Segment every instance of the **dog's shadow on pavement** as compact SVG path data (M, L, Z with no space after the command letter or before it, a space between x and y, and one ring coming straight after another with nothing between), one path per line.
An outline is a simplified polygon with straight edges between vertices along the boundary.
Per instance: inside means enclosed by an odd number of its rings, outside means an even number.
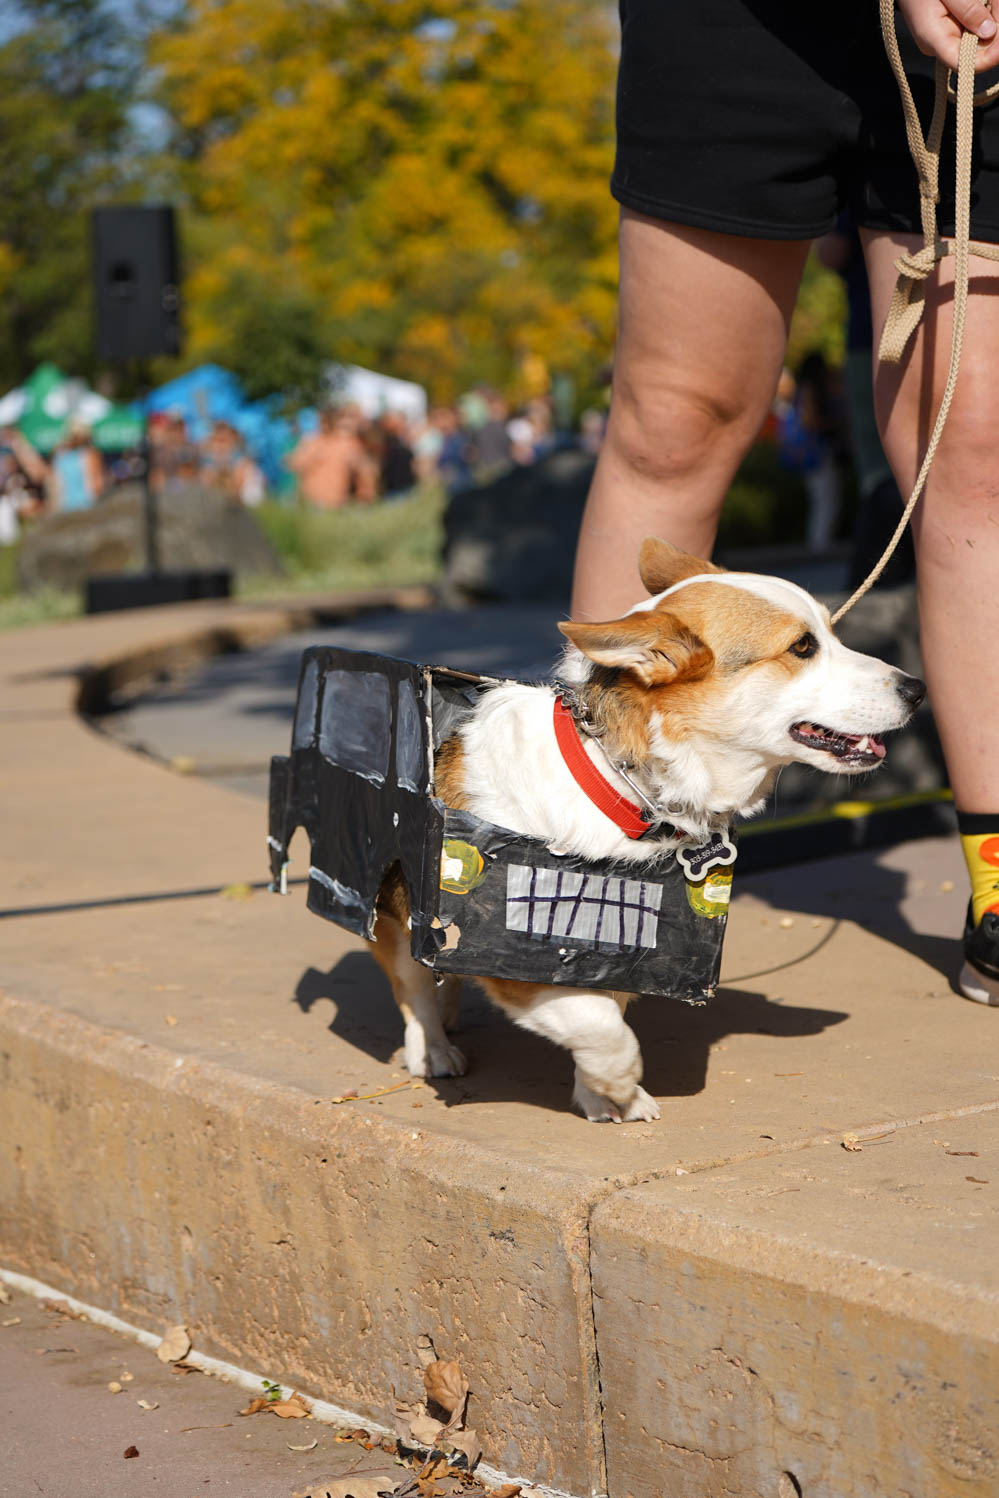
M844 1011L772 1002L760 993L728 986L707 1006L693 1006L666 998L644 997L629 1006L628 1017L640 1039L645 1065L645 1084L655 1097L692 1096L704 1090L712 1047L729 1035L747 1033L789 1038L815 1035L849 1018ZM427 1079L446 1106L514 1101L557 1111L568 1110L573 1067L568 1053L513 1025L470 981L463 987L461 1015L453 1038L469 1059L469 1073L463 1077ZM402 1075L402 1022L385 975L367 952L349 952L327 972L307 968L298 982L293 1000L304 1013L323 1000L335 1007L329 1031L381 1064L396 1062Z

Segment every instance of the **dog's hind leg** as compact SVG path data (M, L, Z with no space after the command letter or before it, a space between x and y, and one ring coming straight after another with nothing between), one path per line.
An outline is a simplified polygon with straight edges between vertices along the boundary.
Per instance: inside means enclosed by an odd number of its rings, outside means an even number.
M437 990L437 996L443 1027L447 1032L456 1027L459 1018L462 981L461 977L447 976Z
M467 1069L467 1062L462 1052L447 1039L442 1018L442 1008L436 983L430 970L412 960L408 931L395 917L380 908L374 931L375 940L372 953L389 978L395 999L405 1021L404 1059L410 1074L421 1077L463 1075Z
M627 997L589 990L578 991L550 986L541 987L493 982L484 986L521 1027L534 1031L571 1050L576 1065L574 1100L589 1120L616 1122L659 1119L661 1113L654 1099L639 1085L643 1069L638 1039L622 1017ZM512 991L529 989L529 994Z

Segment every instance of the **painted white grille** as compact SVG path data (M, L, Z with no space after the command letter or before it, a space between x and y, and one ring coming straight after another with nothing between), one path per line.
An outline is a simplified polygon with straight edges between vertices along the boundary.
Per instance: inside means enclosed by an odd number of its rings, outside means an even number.
M510 864L507 874L506 928L549 939L563 939L580 946L620 948L656 947L658 918L663 888L654 882L588 874L566 870Z

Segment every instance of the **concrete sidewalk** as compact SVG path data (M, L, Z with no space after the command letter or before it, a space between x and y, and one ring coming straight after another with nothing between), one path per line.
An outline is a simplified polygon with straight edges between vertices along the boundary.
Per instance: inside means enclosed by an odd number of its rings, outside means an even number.
M0 784L3 803L0 1017L5 1085L0 1102L0 1262L153 1330L184 1320L201 1350L288 1381L388 1425L393 1399L418 1395L417 1336L431 1332L441 1356L458 1357L473 1389L470 1416L493 1466L581 1495L607 1491L613 1498L979 1494L999 1492L999 1278L995 1250L999 1185L999 1017L950 991L966 888L957 841L939 840L738 880L727 942L723 993L706 1011L643 1000L634 1012L662 1122L601 1129L569 1113L569 1059L512 1027L469 990L460 1039L472 1062L468 1077L411 1087L399 1062L401 1028L384 981L360 942L307 914L300 888L287 901L231 888L263 878L264 821L255 802L125 751L76 716L80 679L91 694L222 643L231 649L303 624L303 609L215 603L91 619L0 636Z

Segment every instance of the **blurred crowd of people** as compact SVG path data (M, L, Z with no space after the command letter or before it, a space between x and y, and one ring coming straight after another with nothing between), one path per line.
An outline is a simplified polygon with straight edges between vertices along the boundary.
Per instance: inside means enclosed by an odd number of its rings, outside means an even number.
M302 501L317 508L336 508L352 502L366 503L406 493L417 484L437 480L450 490L486 480L510 466L532 464L557 446L552 401L545 396L515 408L496 390L480 387L463 395L456 404L432 407L425 418L417 421L396 410L374 418L366 417L357 405L332 406L321 413L318 431L303 437L284 462L297 479ZM595 451L603 435L603 414L588 411L583 423L582 443Z
M355 404L333 404L319 412L316 429L303 434L282 460L300 503L320 510L401 497L423 482L441 482L449 491L487 480L510 467L535 463L558 445L552 401L542 396L515 408L496 390L481 386L464 394L456 404L432 407L422 420L391 410L370 418ZM42 457L16 428L0 432L0 545L17 539L21 522L45 513L86 510L124 483L143 480L144 458L138 447L107 455L98 451L85 424L76 423L51 453ZM236 427L227 421L214 421L203 441L195 440L181 411L154 413L148 427L150 478L155 493L168 493L195 487L219 492L233 503L254 508L267 497L268 482ZM595 410L584 413L578 441L587 450L597 452L603 437L605 413Z
M267 487L263 472L247 451L243 438L235 426L224 420L214 420L204 440L197 441L191 436L185 416L181 412L168 411L151 415L148 425L149 456L151 485L157 493L167 493L194 487L207 488L220 493L234 503L254 507L265 499ZM117 479L135 477L135 473L122 473ZM142 477L141 456L139 460L138 476Z
M89 427L84 422L71 422L63 439L44 457L16 427L0 431L0 546L14 543L23 522L45 514L88 510L122 484L143 480L146 459L138 448L129 448L117 453L101 453L93 443ZM189 440L183 418L168 415L151 419L149 425L150 474L153 487L159 492L193 484L214 488L238 503L255 505L265 497L266 488L261 470L246 453L238 431L226 422L215 422L206 441L198 445Z

